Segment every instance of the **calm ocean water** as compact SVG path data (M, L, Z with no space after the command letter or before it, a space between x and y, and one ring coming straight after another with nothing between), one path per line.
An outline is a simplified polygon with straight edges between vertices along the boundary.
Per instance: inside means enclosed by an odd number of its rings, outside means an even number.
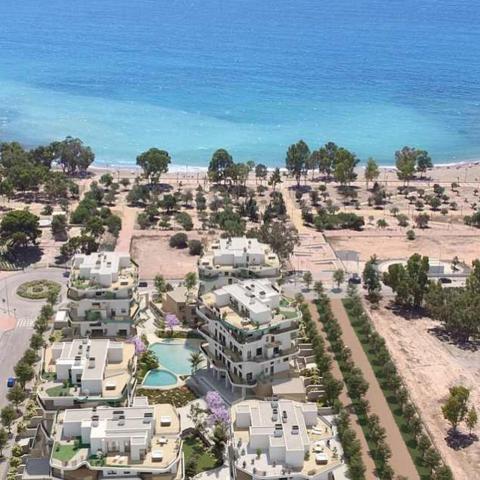
M436 161L452 161L480 156L480 3L469 0L40 0L0 0L0 139L18 139L30 145L71 135L80 137L96 150L98 163L133 164L138 153L151 146L169 149L176 164L206 165L214 149L226 146L238 161L251 159L271 165L283 163L286 146L303 137L313 148L331 139L353 150L363 159L371 155L386 164L393 162L393 151L406 144L427 148Z

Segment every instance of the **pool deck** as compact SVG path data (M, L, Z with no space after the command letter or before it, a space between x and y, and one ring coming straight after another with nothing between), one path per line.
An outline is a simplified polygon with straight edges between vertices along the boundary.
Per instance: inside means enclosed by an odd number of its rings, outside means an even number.
M176 388L184 385L186 382L179 377L184 376L190 376L190 368L188 368L188 373L177 373L171 370L168 366L164 365L159 358L159 365L158 370L163 370L174 375L177 379L177 383L169 385L147 385L144 383L148 376L152 370L147 373L142 383L142 388L160 390L166 390ZM187 343L200 345L203 341L201 339L191 338L160 338L152 334L150 338L147 334L147 339L149 342L148 348L151 349L155 344L168 345L184 345ZM151 337L156 339L150 343Z

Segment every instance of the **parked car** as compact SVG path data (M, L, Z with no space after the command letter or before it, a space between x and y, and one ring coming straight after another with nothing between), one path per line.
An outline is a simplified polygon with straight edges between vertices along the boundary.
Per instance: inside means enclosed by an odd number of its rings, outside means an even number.
M143 288L148 287L148 282L144 281L140 281L139 283L139 287Z
M452 283L452 279L451 279L447 277L442 277L440 278L439 279L440 283L445 284L450 284Z
M7 386L8 388L12 388L15 385L16 381L15 377L9 377L7 380Z

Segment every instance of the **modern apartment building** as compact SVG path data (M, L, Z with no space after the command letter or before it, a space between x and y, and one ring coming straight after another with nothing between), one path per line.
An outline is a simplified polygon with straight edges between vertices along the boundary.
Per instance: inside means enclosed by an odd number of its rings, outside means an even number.
M301 312L282 296L279 288L268 279L246 280L231 285L227 285L201 296L196 313L202 324L198 330L207 342L201 347L207 359L207 367L217 379L224 379L226 384L233 389L237 388L243 397L249 391L254 392L258 385L273 381L280 376L287 376L291 371L290 361L298 354L297 337Z
M128 254L113 252L101 252L88 255L79 254L74 257L69 280L67 296L70 301L69 306L69 313L71 324L80 336L126 336L131 334L132 326L139 309L137 288L138 284L138 268Z
M129 396L136 367L135 349L133 344L113 341L108 339L89 339L85 338L66 342L58 342L45 349L44 368L42 374L44 381L38 389L38 396L41 403L47 410L77 406L97 405L102 403L117 404L123 403Z
M269 245L261 243L256 239L242 237L220 239L210 245L198 262L198 271L204 293L247 278L278 278L280 274L280 262L278 257L271 249Z
M333 480L332 472L343 467L340 460L341 446L334 436L331 426L319 417L316 403L302 403L289 400L268 401L248 400L235 405L232 409L232 448L237 453L235 463L235 478L248 479L259 478L273 480L284 478L295 480Z
M180 417L173 406L167 404L149 405L146 397L136 397L131 407L118 408L110 407L102 407L83 409L71 409L59 412L54 427L54 442L50 462L53 477L68 479L118 477L152 479L159 475L167 479L182 478L182 444L180 436Z

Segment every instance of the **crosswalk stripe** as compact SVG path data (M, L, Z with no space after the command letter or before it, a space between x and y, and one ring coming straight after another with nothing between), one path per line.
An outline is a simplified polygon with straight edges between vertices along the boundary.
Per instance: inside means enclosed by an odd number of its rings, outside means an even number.
M17 320L16 328L24 328L33 327L34 321L34 319L22 318Z

